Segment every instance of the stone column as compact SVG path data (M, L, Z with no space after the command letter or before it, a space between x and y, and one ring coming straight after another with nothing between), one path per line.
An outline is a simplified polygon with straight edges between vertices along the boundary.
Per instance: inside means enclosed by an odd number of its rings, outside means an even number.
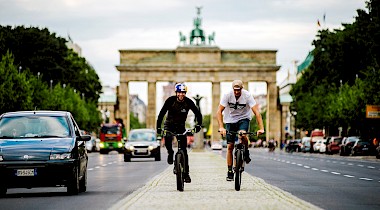
M278 94L277 87L275 82L268 82L267 85L267 114L266 129L266 133L267 141L272 138L277 141L279 141L281 136L281 126L280 113L278 109L277 108L277 104Z
M129 100L129 92L128 81L122 81L120 82L119 97L119 102L120 118L123 120L127 134L129 134L130 126L130 118L129 111L130 113Z
M156 127L155 122L156 124L156 82L154 81L148 81L148 102L146 116L146 124L147 128L150 128L155 129Z
M249 82L248 81L244 81L243 79L243 85L245 90L248 90L249 88Z
M217 120L217 112L220 101L220 83L219 81L217 82L212 82L212 105L211 122L212 132L211 141L221 139L221 137L218 131L219 128Z
M285 104L283 105L282 105L281 122L281 140L285 140L285 132L286 134L285 126L287 126L286 119L287 121L287 117L289 110L289 105ZM290 129L290 128L291 127L287 128Z

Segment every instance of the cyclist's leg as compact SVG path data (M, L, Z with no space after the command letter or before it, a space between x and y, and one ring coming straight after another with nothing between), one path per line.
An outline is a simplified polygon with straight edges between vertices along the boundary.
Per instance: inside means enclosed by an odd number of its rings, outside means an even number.
M233 179L233 169L232 171L233 163L233 156L234 144L236 136L235 134L231 134L233 135L228 135L226 136L227 142L227 151L226 158L228 170L227 175L227 181L232 181ZM229 131L233 131L236 132L236 124L226 123L226 128L228 134Z
M165 138L165 147L166 147L168 152L168 156L167 160L168 164L173 164L173 157L174 151L172 147L173 136L171 134L167 133L166 134L164 138ZM164 129L167 130L167 128Z
M248 138L245 134L243 137L242 135L242 141L245 146L245 159L246 163L249 163L251 161L249 151ZM248 119L243 119L239 121L238 122L238 130L244 132L244 131L248 132L249 130L249 124L250 120Z

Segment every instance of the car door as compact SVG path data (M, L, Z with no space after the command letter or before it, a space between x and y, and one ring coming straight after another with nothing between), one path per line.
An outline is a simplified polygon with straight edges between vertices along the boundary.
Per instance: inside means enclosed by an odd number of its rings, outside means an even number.
M87 169L87 164L88 158L86 149L85 145L85 141L81 141L80 135L81 137L80 130L80 129L73 117L72 115L71 117L74 127L75 137L76 135L75 145L78 152L79 173L79 176L82 177Z

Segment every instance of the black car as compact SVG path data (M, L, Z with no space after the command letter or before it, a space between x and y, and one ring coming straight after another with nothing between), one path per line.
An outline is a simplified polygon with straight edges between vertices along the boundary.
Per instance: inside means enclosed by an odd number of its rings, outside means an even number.
M70 112L60 111L21 111L5 113L0 116L0 196L5 196L8 188L20 188L51 187L66 186L68 194L75 194L86 191L87 181L87 168L88 158L85 146L85 142L92 138L88 135L81 135L80 130L78 126Z
M293 139L295 140L290 140L288 144L286 145L285 150L287 152L301 152L301 139Z

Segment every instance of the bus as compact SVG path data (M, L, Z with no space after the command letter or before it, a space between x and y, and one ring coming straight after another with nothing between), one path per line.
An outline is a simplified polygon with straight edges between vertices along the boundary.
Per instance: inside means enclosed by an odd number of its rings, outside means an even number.
M98 151L102 154L106 154L110 151L115 150L122 154L124 145L123 133L123 129L122 124L118 123L109 123L105 124L102 124L99 134L100 144L100 151Z

